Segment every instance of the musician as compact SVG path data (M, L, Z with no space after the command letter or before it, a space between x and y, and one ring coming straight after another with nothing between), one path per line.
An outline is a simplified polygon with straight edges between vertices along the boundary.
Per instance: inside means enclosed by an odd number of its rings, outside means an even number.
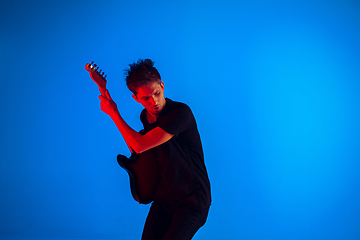
M139 154L150 149L154 149L160 168L160 182L144 226L142 240L180 240L191 239L198 229L205 224L211 202L210 185L205 165L202 146L195 119L190 108L185 104L164 97L164 86L159 73L150 59L141 60L129 65L131 69L127 69L126 83L134 99L144 107L140 115L140 119L143 124L145 134L143 135L134 130L124 121L119 112L116 103L112 100L107 90L105 96L100 95L101 103L101 110L110 116L115 123L130 149Z

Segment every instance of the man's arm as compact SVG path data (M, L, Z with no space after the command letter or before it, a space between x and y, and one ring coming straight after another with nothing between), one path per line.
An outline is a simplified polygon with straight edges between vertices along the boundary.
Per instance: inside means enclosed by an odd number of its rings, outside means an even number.
M108 91L106 89L106 95L105 97L101 95L99 97L101 100L101 110L110 116L116 125L122 135L128 146L132 148L136 153L141 153L145 151L160 145L166 142L171 139L174 135L167 132L159 127L157 127L148 132L147 134L143 135L132 129L124 120L121 116L117 108L116 103L112 100Z

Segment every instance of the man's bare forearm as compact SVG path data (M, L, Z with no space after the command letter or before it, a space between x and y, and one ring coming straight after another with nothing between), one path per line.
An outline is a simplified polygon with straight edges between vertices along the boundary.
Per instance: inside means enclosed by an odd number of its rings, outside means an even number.
M144 136L142 135L130 127L121 116L119 112L118 111L110 116L111 118L114 122L124 139L127 144L131 149L130 148L131 152L133 150L137 153L143 152L142 151L143 147L141 147L145 144L142 144L143 140L142 137Z
M154 128L146 134L142 135L130 127L121 116L117 108L116 103L112 100L108 91L106 91L106 96L100 95L101 103L100 103L102 111L103 111L111 117L124 139L131 151L135 151L136 153L140 153L155 147L167 141L173 137L173 135L165 131L159 127Z
M162 144L171 139L174 135L165 131L159 127L156 127L144 135L142 135L131 128L123 119L119 113L112 115L112 118L126 142L136 153L141 153L148 150L158 146Z

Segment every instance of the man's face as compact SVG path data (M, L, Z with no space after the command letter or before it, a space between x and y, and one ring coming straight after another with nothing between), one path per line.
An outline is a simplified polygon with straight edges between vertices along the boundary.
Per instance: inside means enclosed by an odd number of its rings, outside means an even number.
M165 105L164 90L164 85L162 80L160 84L155 81L153 81L147 85L141 86L137 88L137 94L133 96L136 101L142 104L147 111L151 114L157 116L155 117L159 116Z

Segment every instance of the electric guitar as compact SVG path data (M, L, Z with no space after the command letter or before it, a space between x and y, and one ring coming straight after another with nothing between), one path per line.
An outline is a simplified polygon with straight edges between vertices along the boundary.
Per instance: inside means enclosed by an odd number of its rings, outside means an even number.
M133 151L132 150L132 154L129 158L123 155L118 154L117 159L118 164L124 169L126 170L129 176L130 184L130 188L132 196L135 200L141 204L147 204L152 202L159 183L160 179L159 165L153 148L140 154L138 154ZM99 67L93 62L85 64L85 68L89 73L92 79L98 86L101 94L105 97L106 95L106 76L102 70L99 71ZM139 134L144 134L143 129Z

